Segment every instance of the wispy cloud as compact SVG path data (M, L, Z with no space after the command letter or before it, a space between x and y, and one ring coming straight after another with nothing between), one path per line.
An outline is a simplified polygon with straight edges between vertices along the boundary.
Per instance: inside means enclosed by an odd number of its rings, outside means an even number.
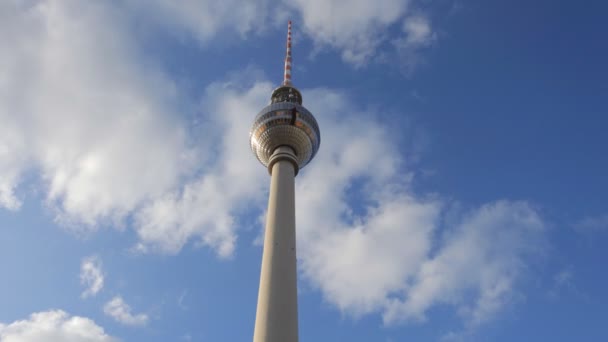
M408 16L402 21L402 28L403 36L393 40L392 42L396 49L399 56L399 66L407 73L412 73L417 67L425 62L423 55L424 50L437 41L437 35L429 19L426 15L420 13Z
M179 296L178 295L177 301L178 307L183 310L187 310L188 308L188 307L184 302L184 301L188 295L188 290L183 290Z
M553 277L553 283L551 287L547 293L548 298L554 300L558 300L563 297L568 296L574 296L586 302L590 302L590 296L577 286L577 283L574 271L571 267L565 267L556 273Z
M95 256L84 258L81 263L80 276L80 282L85 288L81 295L82 298L92 297L96 295L100 291L101 291L104 285L104 274L102 270L102 263L100 259Z
M379 48L387 48L383 44L394 38L389 32L392 25L401 23L405 37L394 45L402 59L394 59L394 63L404 63L410 70L421 62L420 49L436 38L429 18L419 14L414 14L414 8L422 1L402 0L377 0L373 2L366 0L307 0L285 1L252 0L245 3L234 0L224 1L220 4L210 0L181 2L177 5L170 2L153 0L144 4L138 1L128 1L129 6L137 13L143 14L143 21L184 37L193 38L205 45L222 34L246 37L253 33L263 32L280 24L282 28L288 17L293 19L300 18L300 30L314 42L317 50L329 48L338 50L344 60L357 68L369 63L378 53Z
M561 291L566 290L573 290L574 288L573 282L574 274L570 268L565 268L554 274L552 288L549 290L548 295L549 297L554 299L558 297Z
M227 0L219 2L211 0L190 0L177 2L154 0L143 2L135 0L127 0L126 2L135 15L142 15L141 20L156 27L160 27L166 32L187 38L192 38L203 44L215 39L221 34L238 35L243 38L252 33L263 31L270 25L274 24L277 18L285 19L284 8L281 2L265 0L253 0L245 2L238 0Z
M573 226L576 232L587 234L605 231L608 231L608 214L604 215L594 216L589 216L584 218L577 222Z
M149 318L147 314L142 313L138 314L131 314L131 307L125 302L121 296L116 296L104 305L103 310L105 314L111 317L120 323L127 325L135 326L140 325L145 325L148 321Z
M87 317L71 316L65 312L60 310L54 310L34 313L30 315L29 319L16 321L5 325L0 324L0 341L29 342L51 341L98 342L118 342L119 340L107 334L104 329Z

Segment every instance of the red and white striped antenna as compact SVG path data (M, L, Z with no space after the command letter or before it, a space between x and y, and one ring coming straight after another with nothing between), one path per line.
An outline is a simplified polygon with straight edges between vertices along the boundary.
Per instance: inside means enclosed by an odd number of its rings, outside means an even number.
M288 21L287 46L286 44L286 54L284 70L284 78L283 85L285 85L290 86L292 82L291 81L291 71L292 67L291 62L292 62L291 47L292 42L291 37L291 21Z

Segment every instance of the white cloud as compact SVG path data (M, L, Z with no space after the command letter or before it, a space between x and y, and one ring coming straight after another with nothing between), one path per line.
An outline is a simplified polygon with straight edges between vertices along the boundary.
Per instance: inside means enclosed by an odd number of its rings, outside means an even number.
M73 342L118 342L118 339L112 337L106 334L103 328L90 319L83 317L69 315L65 312L60 310L49 311L34 313L26 320L17 321L4 325L0 323L0 341L5 342L33 342L50 341Z
M143 20L164 28L169 32L192 37L205 44L223 34L236 34L244 38L250 34L264 31L271 27L283 27L288 18L296 19L296 31L302 31L315 42L317 50L329 47L338 50L345 61L357 67L365 65L374 57L378 55L378 49L391 38L390 27L402 21L405 38L396 45L402 58L401 62L412 68L420 62L421 55L417 52L435 37L429 20L420 14L411 15L412 0L306 0L284 1L256 0L247 1L229 0L220 2L207 0L199 1L190 0L177 3L157 0L144 2L129 0L129 4L134 11L141 14ZM301 18L301 28L299 23L296 18Z
M359 315L372 312L382 308L388 294L403 289L407 279L417 268L424 258L430 247L429 234L432 232L439 208L435 202L419 202L404 194L380 200L372 211L352 225L331 218L326 221L328 231L317 233L316 242L304 240L302 245L302 264L306 276L321 288L327 300L334 304L344 312L355 315ZM301 211L297 215L309 214Z
M21 200L16 197L15 193L15 189L19 181L20 175L25 167L26 161L24 157L25 149L23 138L18 132L15 122L4 112L0 110L0 121L3 125L0 125L0 206L12 210L16 210L20 208L21 204ZM0 75L2 74L2 70L0 70ZM0 90L2 86L0 82Z
M121 296L116 296L104 305L103 310L105 314L111 317L120 323L133 326L140 325L144 325L148 322L149 316L143 313L135 314L131 314L131 307L126 303L124 301Z
M425 46L431 43L435 38L435 36L432 30L430 22L428 18L421 15L417 15L406 18L403 23L403 31L406 35L404 43L405 44L412 47L419 46Z
M402 171L404 161L388 129L374 119L373 115L354 108L348 98L337 92L325 89L305 92L305 101L318 118L322 133L322 146L316 158L297 178L297 214L298 252L303 272L306 278L321 289L327 300L347 313L358 315L373 312L381 307L387 293L400 290L405 279L423 260L430 247L428 235L432 232L441 205L433 198L419 199L408 191L412 175ZM343 119L346 112L349 119Z
M217 159L207 167L199 178L185 184L183 188L167 194L144 207L137 214L137 232L141 239L143 248L152 248L171 253L177 253L189 239L200 238L200 243L214 248L220 256L227 257L233 254L236 240L237 214L244 211L259 208L264 201L261 195L267 187L266 171L260 166L251 153L248 142L248 133L254 114L266 105L272 88L270 83L258 83L247 89L228 83L214 83L208 87L202 102L204 112L209 113L208 124L214 128L215 147L217 151Z
M181 107L175 85L138 50L123 12L107 3L49 0L30 4L9 5L3 2L0 36L9 46L1 51L0 116L0 156L0 206L16 209L21 202L15 192L22 173L28 170L36 170L42 181L47 204L55 211L58 222L77 231L92 230L105 223L120 227L127 215L135 215L141 249L176 253L191 239L215 249L222 256L232 255L235 242L234 211L249 204L247 195L260 192L266 186L252 178L244 161L255 164L249 152L247 139L250 122L243 119L244 112L252 116L267 100L272 85L264 83L249 91L248 102L230 102L230 96L237 91L217 84L209 88L201 109L211 115L203 118L204 125L196 126L197 134L189 135L184 121L177 114ZM215 152L221 152L219 160L211 159ZM192 146L190 142L197 140L201 147ZM264 171L256 167L258 178Z
M405 14L410 1L406 0L380 0L376 1L360 0L351 1L343 0L297 0L289 3L302 15L305 32L318 44L334 47L342 51L342 56L344 60L358 66L367 63L381 42L386 39L386 32L387 28Z
M433 27L427 16L420 13L414 14L417 1L403 0L381 0L377 1L357 0L353 1L339 0L298 0L291 2L285 2L303 18L303 30L314 41L317 48L330 47L334 48L341 52L343 60L357 67L365 65L376 57L401 65L410 72L423 61L421 50L431 44L436 38ZM396 39L390 29L401 21L403 37ZM399 58L394 57L395 52L390 50L385 43L390 40Z
M422 54L424 49L432 45L437 39L437 35L434 31L428 17L422 14L417 14L406 17L403 21L402 28L403 36L392 41L400 58L399 58L401 69L408 73L412 72L415 68L424 63L425 60Z
M457 223L444 222L444 202L435 196L420 197L410 190L412 175L405 172L403 166L408 164L388 128L376 121L371 114L358 111L345 96L326 89L306 92L305 97L319 120L323 136L322 146L316 158L297 178L297 212L298 252L304 277L321 290L326 300L347 314L356 316L381 311L387 324L420 319L435 305L451 303L469 324L479 324L501 310L517 292L517 285L524 273L527 261L539 244L543 223L535 209L525 202L500 201L482 206ZM344 113L348 113L348 120L344 120ZM439 240L441 231L445 236Z
M175 88L169 79L149 65L144 66L146 59L135 50L121 12L102 3L71 1L43 1L30 4L3 2L0 37L6 46L1 50L0 115L3 129L10 129L11 134L0 136L0 152L4 157L0 167L0 198L5 206L16 207L18 203L12 191L17 185L19 174L29 167L37 169L47 190L47 201L57 214L57 219L66 223L84 224L93 227L103 218L118 222L130 211L148 198L157 196L176 183L188 169L189 154L182 125L174 113ZM15 150L2 147L15 146Z
M20 207L21 201L15 193L21 174L26 167L27 161L27 143L25 138L21 133L20 123L18 119L17 110L24 96L21 88L27 87L28 83L24 76L32 72L28 70L27 65L34 57L30 52L32 43L28 44L25 42L36 32L37 24L27 17L19 18L14 15L16 4L5 2L0 2L0 38L6 46L0 51L0 195L0 207L16 210Z
M247 34L264 30L269 23L273 23L278 18L284 19L284 8L275 2L267 0L253 0L249 1L229 0L220 1L206 0L188 0L176 2L159 0L155 0L143 2L135 0L126 0L134 13L142 14L142 19L151 20L153 24L166 28L168 32L194 37L202 43L206 43L215 38L221 33L236 33L244 38Z
M408 319L423 320L429 308L439 304L453 304L470 324L476 325L489 319L508 303L516 292L517 283L525 270L527 257L539 251L540 235L545 225L536 211L528 203L501 201L495 203L485 205L466 216L454 229L449 231L442 241L437 251L421 264L412 281L400 299L394 298L390 300L384 315L385 323L391 323Z
M98 257L92 256L93 257L88 257L82 260L81 264L80 277L80 281L82 285L86 287L81 296L84 298L95 296L104 286L104 275L102 269L102 265L101 261Z

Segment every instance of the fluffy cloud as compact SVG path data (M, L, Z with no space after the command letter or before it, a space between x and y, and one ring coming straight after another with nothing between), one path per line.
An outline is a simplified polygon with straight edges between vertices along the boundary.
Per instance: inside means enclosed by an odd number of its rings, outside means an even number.
M138 314L131 314L131 308L120 296L116 296L104 305L103 310L105 314L111 317L120 323L133 326L138 325L145 325L148 321L149 318L148 315L142 313Z
M319 120L323 133L323 145L316 158L297 179L297 197L298 251L301 269L306 279L321 290L326 300L348 314L356 316L376 312L382 312L386 324L423 319L430 308L440 304L451 304L471 324L479 324L504 308L517 291L518 282L525 273L525 265L540 244L543 221L533 207L524 202L498 201L473 210L458 222L446 219L446 202L434 196L419 196L409 189L413 176L403 170L407 163L388 129L367 113L358 112L347 98L338 93L327 90L305 92L305 97ZM343 120L343 113L349 113L349 121Z
M250 194L262 192L265 182L257 182L246 172L249 168L257 170L258 178L264 171L241 162L255 163L248 151L247 137L250 121L242 119L245 112L252 116L266 101L272 85L263 83L238 102L230 102L231 94L239 90L235 88L223 95L225 85L216 84L208 89L201 110L211 114L201 120L206 124L196 127L199 134L189 135L182 117L176 115L181 107L175 86L171 80L139 51L123 13L106 3L49 0L35 3L2 3L0 36L9 46L1 51L0 116L0 205L15 210L21 203L15 191L24 172L35 169L40 177L48 205L54 210L58 222L79 231L93 230L103 223L121 227L127 215L135 215L141 249L175 253L190 240L215 248L221 257L233 254L236 238L233 212L239 204L246 210ZM212 158L215 151L221 154L217 160Z
M510 301L515 293L517 282L524 271L527 258L539 251L540 234L544 228L544 224L536 211L528 203L501 201L485 205L466 216L454 228L448 231L436 252L421 264L411 283L402 295L403 299L391 299L384 314L385 322L390 323L405 319L423 319L428 309L437 304L451 304L457 307L459 313L465 317L470 324L477 325L489 319Z
M403 194L383 199L366 215L350 225L338 220L327 220L327 231L316 232L315 240L304 240L301 249L303 270L308 279L320 287L326 299L348 314L359 315L372 312L382 308L389 294L404 288L406 281L417 269L424 259L430 248L430 236L439 210L435 202L423 203ZM298 212L299 217L308 213Z
M19 208L21 204L15 193L21 174L26 167L27 161L27 147L26 140L21 131L21 127L17 113L22 101L26 100L20 88L26 87L29 82L25 81L23 75L27 74L28 70L27 65L34 57L30 51L35 41L27 45L24 41L35 35L36 25L31 25L32 20L26 17L20 18L15 16L15 4L3 1L0 5L0 38L7 45L0 53L0 123L0 173L0 206L14 210Z
M251 153L248 142L248 135L252 116L266 104L272 88L270 83L258 83L250 88L245 89L230 82L222 82L209 85L203 99L203 111L209 114L207 125L214 127L218 157L206 168L200 177L178 189L152 202L137 213L137 231L142 241L141 247L159 249L164 252L175 253L191 238L199 236L200 243L215 248L220 256L228 257L234 252L236 236L235 231L238 227L237 214L253 209L257 210L264 201L261 196L267 187L267 179L264 168L259 165Z
M51 341L74 342L117 342L118 340L106 334L103 328L99 326L93 321L85 317L71 316L65 312L60 310L33 313L28 320L15 321L6 325L0 324L0 340L4 342L30 342Z
M220 154L231 156L217 161L204 172L204 176L178 188L178 181L195 172L194 160L203 166L204 156L193 157L194 149L188 146L185 125L174 114L177 110L174 84L150 64L145 71L139 61L146 61L136 50L119 11L108 6L70 1L46 1L32 5L3 3L2 39L10 46L1 52L3 58L0 87L0 157L0 205L12 209L19 208L20 202L14 191L23 172L29 168L39 169L46 192L46 198L61 223L93 230L101 221L120 225L126 215L137 212L138 232L144 248L154 247L165 252L177 252L191 237L198 236L202 243L217 249L220 255L227 256L233 252L235 239L230 204L235 200L248 198L242 194L256 193L262 183L248 180L241 159L253 162L246 151L249 122L242 119L242 113L253 113L261 107L270 89L269 83L251 91L252 103L233 103L221 98L221 86L209 90L204 110L219 115L202 128L210 137L217 128L226 134L218 137Z
M304 275L325 294L326 299L344 311L355 315L373 312L380 307L387 293L401 288L405 277L416 270L417 265L422 262L430 246L428 236L433 230L441 205L434 199L418 199L408 191L411 175L402 171L404 161L387 128L375 120L373 115L358 111L344 95L324 89L306 92L305 97L310 108L317 116L322 132L322 146L315 160L297 178L297 213L298 251ZM343 120L344 113L348 113L348 120Z
M94 257L88 257L82 260L81 264L80 277L80 281L82 285L86 287L85 291L80 295L84 298L94 296L103 288L104 284L104 275L102 271L102 264L100 258Z
M390 57L394 63L402 65L406 71L411 71L423 61L421 51L436 39L435 31L428 17L416 9L421 2L408 0L379 0L375 1L359 0L297 0L293 1L284 1L285 5L301 18L304 33L313 40L317 49L322 49L326 47L334 48L340 52L343 60L357 67L365 65L376 57L386 58L396 52L399 58ZM392 27L402 25L402 32L395 33L391 32ZM389 49L390 45L384 44L391 40L396 51Z
M2 2L0 38L7 46L1 50L0 117L3 132L0 136L0 204L10 208L18 208L19 201L14 193L21 172L29 168L37 169L47 190L47 202L56 211L58 220L93 227L102 219L117 222L148 198L157 196L175 184L188 168L189 150L186 145L184 130L178 118L174 116L174 86L162 73L150 66L144 67L145 58L135 51L121 12L102 3L68 1L18 2Z
M410 0L381 0L377 1L357 0L353 1L339 0L297 0L290 3L296 10L301 13L306 33L311 36L317 44L328 45L342 50L342 57L347 61L357 65L361 65L368 61L378 46L385 38L387 27L396 22L405 14L409 4Z
M16 123L4 112L0 110L0 121L3 125L0 125L0 206L12 210L16 210L21 206L21 202L15 195L15 189L19 181L20 176L25 167L26 161L24 157L25 151L24 140L16 128ZM2 74L0 70L0 78Z

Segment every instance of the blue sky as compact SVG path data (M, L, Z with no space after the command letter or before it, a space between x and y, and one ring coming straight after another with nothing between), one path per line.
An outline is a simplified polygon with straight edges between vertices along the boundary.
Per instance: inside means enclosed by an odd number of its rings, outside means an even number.
M268 103L271 90L281 82L287 19L294 21L294 84L303 92L304 104L318 119L323 139L318 156L296 177L300 332L301 341L605 341L608 337L605 326L608 279L605 273L608 237L608 153L606 88L608 48L605 42L607 4L602 1L570 2L561 1L395 0L193 1L107 1L11 0L0 3L0 218L0 342L57 341L248 341L252 337L262 249L261 237L270 178L248 148L248 130L256 113Z

